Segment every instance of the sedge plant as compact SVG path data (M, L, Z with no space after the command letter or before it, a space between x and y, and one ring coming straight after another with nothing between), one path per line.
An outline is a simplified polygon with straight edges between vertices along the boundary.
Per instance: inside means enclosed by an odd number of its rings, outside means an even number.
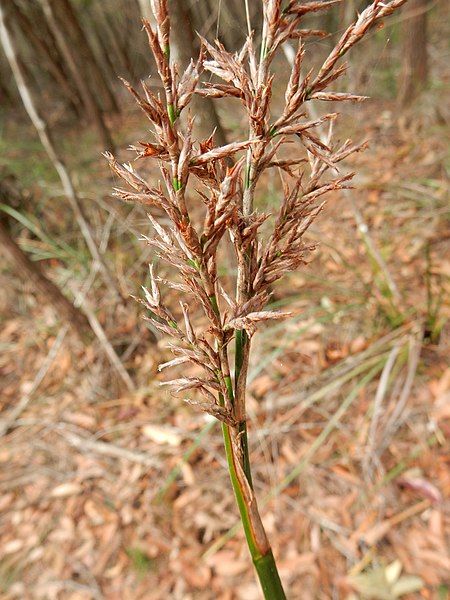
M289 317L289 313L267 310L273 284L289 272L299 270L315 247L305 239L306 231L323 208L325 194L348 187L353 174L339 175L339 162L366 146L348 140L341 144L334 140L332 124L338 115L334 111L315 119L308 118L307 103L314 100L329 103L364 100L363 96L331 90L347 68L341 59L379 21L403 4L405 0L372 1L342 35L318 70L308 68L304 41L311 36L322 36L324 32L302 28L305 15L326 10L341 1L261 0L262 28L259 36L249 34L242 49L232 54L218 41L211 43L202 38L200 54L182 73L171 57L169 0L150 0L155 22L143 21L162 86L163 93L143 82L141 94L124 82L151 123L152 140L133 148L139 158L157 160L161 181L150 182L130 164L121 164L109 153L105 154L113 171L125 181L128 189L116 188L115 194L123 200L147 206L156 237L146 239L160 259L167 262L176 274L167 281L150 270L151 282L142 299L154 327L174 341L169 344L175 358L159 368L193 365L192 374L164 382L177 392L189 395L188 402L218 419L222 425L227 464L250 552L266 600L278 600L286 597L257 505L252 479L247 432L246 392L252 336L261 322ZM213 132L208 139L196 140L193 136L195 116L188 111L194 93L204 97L233 99L241 105L249 128L246 138L216 147ZM296 43L295 58L285 92L285 106L274 115L271 98L276 79L272 61L285 43ZM268 171L278 170L282 182L279 203L274 216L260 211L254 204ZM161 295L160 287L171 288L179 297L179 310L169 308ZM326 142L320 139L317 128L328 121L331 130ZM232 252L236 275L233 280L224 266L229 265ZM282 150L288 144L289 155Z

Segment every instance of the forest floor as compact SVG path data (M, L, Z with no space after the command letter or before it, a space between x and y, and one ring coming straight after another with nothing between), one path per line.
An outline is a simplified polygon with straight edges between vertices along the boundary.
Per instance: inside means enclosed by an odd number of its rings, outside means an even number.
M344 116L343 133L362 125L355 138L370 137L370 148L349 166L359 171L355 189L348 194L335 194L310 234L320 244L310 264L275 289L273 302L295 313L288 322L263 329L255 338L249 398L251 452L256 493L290 599L413 598L444 600L450 591L450 419L449 314L450 249L448 191L448 131L446 119L425 100L419 112L398 119L392 101L375 101ZM74 131L65 136L65 151L110 266L125 302L106 292L96 274L89 280L89 258L82 246L56 180L36 142L26 142L32 131L11 123L9 133L17 142L2 153L2 164L13 170L30 197L20 244L44 263L48 274L70 293L78 293L88 279L91 287L84 303L94 311L133 381L134 390L125 388L97 341L82 343L31 288L5 265L0 272L2 423L0 450L0 597L5 599L258 600L259 594L226 472L219 426L159 387L158 363L170 357L163 338L156 345L142 322L140 306L127 297L143 284L150 253L137 236L150 230L143 213L110 198L111 178L89 136ZM134 141L143 120L132 113L117 134L119 148ZM269 186L264 203L275 202L276 189ZM10 417L19 402L22 410Z

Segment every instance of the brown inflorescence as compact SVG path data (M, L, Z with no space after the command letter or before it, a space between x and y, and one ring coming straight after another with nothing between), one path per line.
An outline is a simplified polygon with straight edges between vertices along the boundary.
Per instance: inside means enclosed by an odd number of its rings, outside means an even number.
M184 298L189 296L201 306L208 325L198 332L192 324L184 301L181 321L170 313L161 300L156 277L152 274L150 291L146 290L143 302L150 312L149 319L155 328L178 341L172 348L178 356L165 367L191 361L204 370L205 378L186 378L171 382L178 391L197 389L208 401L195 404L229 424L245 411L225 383L230 374L227 348L237 329L245 330L250 339L261 321L285 317L289 314L263 310L271 295L270 286L287 272L295 270L305 263L314 246L305 240L306 231L325 205L322 199L329 192L349 187L352 175L339 176L337 164L348 156L365 148L366 144L352 145L349 140L340 146L334 145L331 130L326 144L315 131L327 121L331 127L338 114L332 113L308 121L304 105L311 99L336 102L365 100L364 96L327 90L346 71L346 64L338 64L343 55L361 39L371 27L402 4L406 0L373 1L345 31L316 74L304 69L305 49L304 38L325 32L299 28L305 14L327 9L338 2L300 2L292 0L284 10L280 0L262 0L264 18L261 45L258 58L253 37L249 35L242 49L235 53L228 52L220 42L210 43L202 38L200 56L180 75L170 56L170 18L166 0L152 0L155 26L144 20L144 26L164 90L164 99L142 82L143 95L124 82L152 124L154 140L132 148L140 158L158 159L163 184L151 185L129 164L119 164L111 154L105 154L114 172L128 184L129 190L115 189L121 199L160 209L170 219L171 227L165 228L150 216L157 237L146 241L155 248L157 255L180 272L181 282L165 282ZM213 139L193 140L193 119L189 114L182 127L180 115L188 106L194 94L216 98L230 97L241 101L249 124L249 138L217 147ZM271 233L264 238L260 229L270 215L254 210L253 201L257 184L263 173L270 168L277 168L288 174L288 181L283 180L283 193ZM296 41L297 47L293 67L286 89L284 108L276 119L271 114L271 98L274 75L269 70L276 51L287 41ZM235 298L230 298L218 276L219 246L226 238L230 239L235 255L238 275ZM187 202L187 184L194 177L203 186L198 191L206 210L203 226L196 226ZM284 159L278 155L282 146L296 138L304 147L306 156ZM214 76L209 82L201 82L202 70ZM235 159L243 150L246 156Z

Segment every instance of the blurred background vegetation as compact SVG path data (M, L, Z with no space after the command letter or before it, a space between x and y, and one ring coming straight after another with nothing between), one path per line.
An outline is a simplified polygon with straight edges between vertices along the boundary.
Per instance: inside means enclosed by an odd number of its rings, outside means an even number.
M0 49L0 378L0 541L0 596L7 598L257 598L231 498L223 498L219 433L213 424L158 389L157 364L168 356L164 343L143 323L140 307L129 295L138 295L153 257L140 236L152 234L144 208L120 204L110 193L115 183L100 153L109 148L123 161L134 160L126 146L150 139L146 122L118 77L136 85L154 72L140 18L150 17L148 0L0 0L0 6L17 60L15 77L6 53ZM448 368L449 260L448 148L449 132L449 4L441 0L412 0L375 32L349 58L347 89L372 97L365 104L344 107L339 136L371 140L369 149L347 166L358 173L355 190L337 194L310 233L320 246L311 264L274 291L274 302L295 312L290 324L267 327L257 339L251 375L251 417L262 432L253 447L261 496L267 495L265 514L293 598L401 597L448 598L449 576L448 454L450 373ZM236 51L244 43L247 30L245 4L240 0L171 0L175 54L183 67L199 50L197 32ZM362 0L343 0L325 15L309 16L304 27L331 32L307 40L307 63L316 68L359 9L368 4ZM205 140L214 129L217 140L238 140L246 126L233 102L195 101L196 135ZM18 90L17 69L40 118L40 132L30 120ZM282 54L275 65L278 82L273 103L283 94L290 67ZM260 206L276 206L278 182L269 179ZM260 2L249 2L252 27L258 32ZM44 129L54 153L41 144ZM149 178L156 176L151 165L145 165Z

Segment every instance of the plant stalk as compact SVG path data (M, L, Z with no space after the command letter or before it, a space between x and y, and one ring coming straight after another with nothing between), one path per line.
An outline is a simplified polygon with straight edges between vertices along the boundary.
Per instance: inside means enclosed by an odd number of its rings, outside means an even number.
M239 432L241 444L244 472L251 488L253 489L253 485L250 464L248 444L247 422L246 418L239 423ZM245 345L247 341L247 335L245 330L236 330L235 347L235 390L238 386L238 382L242 369L244 359Z
M240 465L236 451L237 447L233 437L239 436L239 431L235 432L232 427L222 423L224 443L230 477L238 506L248 546L264 595L265 600L286 600L286 597L271 548L267 539L257 506L256 499L247 479L243 469ZM247 457L243 460L250 467L248 452L248 446L243 444L241 448L246 450Z
M222 425L225 449L230 476L248 545L257 574L266 600L287 600L273 554L262 523L253 489L249 452L245 404L247 369L250 350L250 339L245 330L237 330L235 337L235 382L234 407L238 422L237 426L233 428L226 424ZM253 210L254 181L253 176L257 162L250 148L247 154L246 174L242 206L243 214L248 218ZM237 297L243 300L249 293L245 279L245 273L238 268ZM252 251L250 247L246 260L252 262ZM250 138L254 138L256 134L250 127Z
M266 600L285 600L286 598L273 554L262 523L253 489L247 433L247 423L245 418L234 427L222 423L225 450L230 477L235 495L250 553ZM245 363L245 354L249 349L249 341L246 331L236 331L235 380L236 387ZM244 398L240 398L241 403Z

